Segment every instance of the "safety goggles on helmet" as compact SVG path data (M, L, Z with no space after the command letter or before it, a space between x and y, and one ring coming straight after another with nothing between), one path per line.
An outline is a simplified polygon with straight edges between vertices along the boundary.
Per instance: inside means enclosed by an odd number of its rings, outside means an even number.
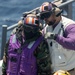
M50 2L45 2L45 3L41 5L40 10L40 19L42 19L49 18L54 11L56 9L52 6L54 5Z
M36 27L24 26L25 31L28 32L33 32L34 33L38 31L39 29L40 28Z
M44 12L43 11L40 15L40 19L44 20L45 18L49 18L51 16L52 12L48 11Z

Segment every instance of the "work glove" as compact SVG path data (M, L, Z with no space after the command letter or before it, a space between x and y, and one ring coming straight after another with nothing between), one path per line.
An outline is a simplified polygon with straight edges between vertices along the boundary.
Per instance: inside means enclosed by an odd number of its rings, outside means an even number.
M48 31L45 35L45 39L54 39L55 41L56 37L56 34L49 32Z
M57 71L52 75L72 75L68 72L63 70L59 70Z

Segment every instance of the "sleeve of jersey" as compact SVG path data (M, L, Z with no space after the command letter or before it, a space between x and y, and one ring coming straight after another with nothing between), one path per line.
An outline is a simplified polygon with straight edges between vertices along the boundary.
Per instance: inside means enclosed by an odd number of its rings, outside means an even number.
M56 39L57 42L64 47L64 48L69 49L75 50L75 24L71 25L70 25L65 29L64 34L65 32L65 37L63 36L61 36L57 34L56 35L57 38Z
M6 44L4 51L3 61L2 66L2 75L6 75L6 68L7 64L6 59L7 61L7 56L8 44L9 40Z
M50 75L51 71L51 62L49 52L48 46L47 42L43 41L44 42L41 42L36 51L36 54L35 55L37 59L38 70L38 74L40 75L44 74L47 75L46 73L48 73ZM39 74L39 73L40 73L41 74Z
M48 46L46 42L44 41L43 40L37 48L35 52L34 53L37 58L38 59L43 57L46 50L48 51Z

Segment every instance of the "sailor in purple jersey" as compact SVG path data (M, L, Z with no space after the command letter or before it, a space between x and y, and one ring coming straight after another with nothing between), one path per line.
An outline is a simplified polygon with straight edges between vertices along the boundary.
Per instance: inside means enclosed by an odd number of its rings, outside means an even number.
M18 27L14 29L11 35L9 40L6 44L4 52L3 60L2 69L2 75L51 75L51 64L50 59L49 50L47 42L42 35L40 28L39 19L35 16L37 15L32 14L28 14L25 18L24 16L24 19L18 22Z
M47 39L50 52L52 64L51 66L52 70L53 73L57 71L58 70L65 70L71 73L71 75L75 75L75 68L74 70L75 66L75 22L72 20L63 16L62 16L61 12L62 14L62 9L58 8L54 3L48 2L44 2L40 7L40 19L44 20L45 22L46 27L43 29L44 35L45 33L45 38Z

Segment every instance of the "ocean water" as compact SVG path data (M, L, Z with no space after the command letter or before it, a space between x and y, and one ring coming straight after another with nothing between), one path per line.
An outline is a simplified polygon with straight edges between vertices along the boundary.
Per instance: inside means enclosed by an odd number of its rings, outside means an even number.
M0 0L0 51L1 49L1 40L2 38L1 37L2 33L1 35L2 31L2 25L8 25L9 26L14 24L18 22L21 18L23 14L23 12L29 11L35 8L40 6L43 2L50 1L54 1L52 0L20 0L22 1L18 0ZM75 7L73 2L73 18L75 21L75 15L74 14L75 10L74 7ZM10 33L10 32L9 31L9 33Z

